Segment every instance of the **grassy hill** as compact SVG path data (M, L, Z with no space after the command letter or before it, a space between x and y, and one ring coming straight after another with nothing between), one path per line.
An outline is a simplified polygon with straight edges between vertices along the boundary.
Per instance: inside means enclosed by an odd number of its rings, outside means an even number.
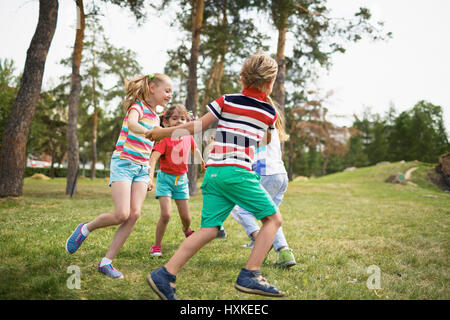
M276 253L270 252L262 269L264 275L281 289L287 292L287 299L449 299L449 233L450 195L439 190L426 180L426 172L433 166L416 162L407 162L360 168L352 172L342 172L307 181L290 183L281 208L284 232L297 260L297 265L288 270L281 270L271 265L276 259ZM166 262L184 238L177 212L174 212L163 242L163 258L152 258L147 254L154 238L155 227L159 216L159 204L151 191L144 205L142 215L129 239L113 263L126 277L122 280L111 280L97 272L96 266L105 253L115 232L115 227L94 231L75 255L68 255L64 249L65 241L78 223L91 220L99 214L112 210L110 191L104 179L79 181L78 193L71 199L64 194L66 179L38 180L26 178L23 197L0 199L0 299L157 299L144 280L146 274ZM239 246L249 241L242 228L230 216L225 223L228 238L214 240L193 257L180 273L177 280L177 293L181 299L269 299L264 297L242 294L232 287L239 271L244 266L250 251ZM419 168L412 173L411 181L417 185L396 185L383 182L389 175L406 171L414 166ZM190 199L190 205L194 230L199 229L202 198L200 194ZM74 265L81 269L81 289L69 289L66 284L69 276L67 268ZM369 289L367 283L373 272L370 266L379 269L380 289Z

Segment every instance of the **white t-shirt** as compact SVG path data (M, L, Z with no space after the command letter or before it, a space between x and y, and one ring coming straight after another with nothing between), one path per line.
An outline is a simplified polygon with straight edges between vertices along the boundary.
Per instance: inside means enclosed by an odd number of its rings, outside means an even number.
M272 136L271 141L268 145L257 148L253 165L253 170L260 175L271 175L287 173L282 159L281 145L278 133L275 128L272 132Z

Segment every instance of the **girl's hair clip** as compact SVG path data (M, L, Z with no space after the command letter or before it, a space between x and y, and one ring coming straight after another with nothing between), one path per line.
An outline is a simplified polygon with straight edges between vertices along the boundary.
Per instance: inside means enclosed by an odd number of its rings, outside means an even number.
M167 110L165 110L159 114L160 119L161 118L164 118L165 115Z
M191 122L192 121L194 120L194 116L192 111L190 109L187 113L189 118L190 118Z
M147 76L150 81L152 81L155 76L155 74L150 74Z

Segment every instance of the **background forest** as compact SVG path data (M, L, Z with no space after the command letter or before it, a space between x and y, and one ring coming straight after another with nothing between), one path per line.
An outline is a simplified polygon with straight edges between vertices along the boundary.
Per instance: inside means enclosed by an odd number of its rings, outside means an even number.
M23 164L25 156L39 158L48 155L51 163L48 176L67 176L66 193L76 192L76 176L103 177L105 172L96 172L96 164L102 164L107 170L124 115L120 101L124 95L123 81L146 72L137 61L137 54L132 49L115 46L106 35L101 24L101 17L107 14L106 5L116 5L128 11L138 24L176 8L176 16L171 27L179 33L179 42L175 49L168 51L169 58L164 71L173 78L175 85L173 103L182 103L198 117L204 113L206 104L222 94L241 91L238 76L240 65L246 56L259 51L271 53L279 65L279 72L272 96L283 112L290 140L283 145L284 160L291 181L297 176L321 176L351 167L365 167L384 161L418 160L435 164L441 155L450 150L447 132L443 120L443 107L422 99L405 111L398 112L393 104L385 114L372 113L370 107L363 107L360 113L354 115L352 126L342 126L335 123L336 115L330 114L325 106L334 93L327 88L309 89L321 70L330 68L334 56L344 54L348 45L366 39L377 41L389 41L394 35L384 27L383 21L374 21L368 8L360 8L351 16L335 18L331 16L326 0L233 1L229 0L177 0L149 3L142 1L88 1L76 0L79 14L72 56L61 57L60 64L66 67L67 73L46 90L39 93L32 111L32 120L14 116L15 123L20 122L28 134L16 145L22 145L20 157ZM21 110L17 100L23 74L12 58L0 58L0 134L3 138L0 147L16 133L8 131L8 118L14 109ZM34 171L24 171L20 165L18 170L2 174L10 180L19 181L9 194L21 194L20 180ZM191 193L195 194L198 175L196 166L190 166ZM18 158L17 154L3 151L2 156L6 168L7 158ZM277 38L277 47L268 47L269 36Z

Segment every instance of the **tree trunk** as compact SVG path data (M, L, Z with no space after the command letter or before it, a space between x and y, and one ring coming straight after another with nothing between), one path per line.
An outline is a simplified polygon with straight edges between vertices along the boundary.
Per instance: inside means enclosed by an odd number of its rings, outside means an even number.
M192 0L192 39L190 55L188 80L187 91L186 103L186 107L190 110L195 114L196 110L198 97L197 82L197 69L199 53L200 37L200 33L203 22L204 2L203 0Z
M189 70L186 103L186 108L192 111L195 116L196 112L196 108L198 103L197 74L197 68L199 53L200 37L200 33L203 22L204 6L204 0L192 0L192 39L191 54L189 64ZM188 167L189 191L190 195L195 195L197 191L198 165L191 161L191 163Z
M71 89L69 97L69 112L67 134L67 152L68 166L67 171L66 194L75 194L77 185L76 182L79 165L79 147L77 135L77 124L78 108L81 90L80 66L81 62L84 36L85 18L83 0L76 0L77 10L79 21L77 28L73 54L72 59L72 66Z
M39 18L36 30L29 46L23 73L20 84L20 88L12 106L11 112L5 125L2 141L2 148L0 154L0 197L13 196L21 196L23 191L23 186L26 163L26 148L30 126L35 112L41 89L43 76L47 54L56 28L58 9L58 0L41 0L39 8Z
M325 176L326 175L326 171L329 158L329 156L328 155L324 155L323 158L322 172L322 176Z
M278 71L275 83L274 84L273 91L274 99L278 105L281 113L284 114L285 110L285 101L286 97L285 88L286 68L285 47L287 30L287 26L288 18L286 17L283 21L282 27L278 31L277 51L276 55L276 59L278 66ZM281 142L281 147L282 153L284 150L284 142Z
M282 112L284 112L285 106L285 96L286 98L285 88L284 84L285 84L286 71L285 48L287 28L287 17L284 24L284 27L278 30L278 37L277 48L276 59L278 66L278 71L275 83L273 89L273 93L275 101L277 102Z
M216 78L215 82L216 86L216 91L217 97L221 96L221 82L223 77L223 73L224 69L225 59L226 45L222 48L224 49L224 53L220 56L220 60L218 68L216 74Z
M219 61L219 66L217 70L217 74L215 82L216 86L216 92L217 96L221 96L221 83L223 75L225 61L225 57L227 50L227 42L223 41L222 51L220 57ZM228 29L227 10L227 2L228 1L224 0L222 8L222 28Z
M94 106L93 120L92 135L93 133L92 142L92 157L91 174L90 178L95 180L96 174L97 150L97 146L98 116L98 110L96 94L96 80L94 74L92 77L93 100ZM94 64L94 69L95 67L95 62Z
M217 57L216 57L210 70L207 82L205 87L203 100L200 106L200 113L201 115L206 114L207 110L206 109L206 105L210 102L211 96L211 92L212 86L218 63L218 61Z
M97 153L97 136L98 116L98 110L96 106L94 111L93 118L93 130L92 149L92 156L91 175L90 179L95 179L96 175L96 171Z
M50 172L50 176L53 180L55 178L55 174L54 165L56 157L55 154L57 152L53 151L56 149L54 148L52 148L51 161Z

